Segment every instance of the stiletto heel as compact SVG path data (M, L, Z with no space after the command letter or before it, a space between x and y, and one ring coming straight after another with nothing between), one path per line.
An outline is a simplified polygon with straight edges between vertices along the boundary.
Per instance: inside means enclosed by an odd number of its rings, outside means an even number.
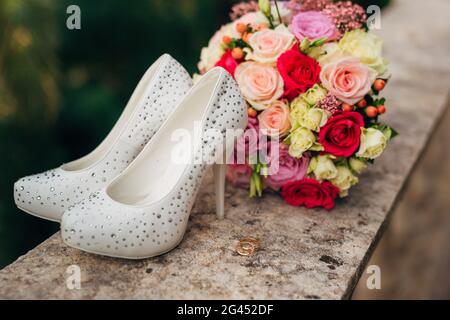
M215 189L216 214L217 218L219 219L223 219L224 217L224 204L225 184L226 164L214 164L213 169Z
M233 155L233 151L237 138L235 138L225 142L225 146L223 151L218 160L213 166L213 172L215 193L216 215L218 219L223 219L225 216L225 191L227 164L227 160ZM245 126L242 126L242 132L243 133Z

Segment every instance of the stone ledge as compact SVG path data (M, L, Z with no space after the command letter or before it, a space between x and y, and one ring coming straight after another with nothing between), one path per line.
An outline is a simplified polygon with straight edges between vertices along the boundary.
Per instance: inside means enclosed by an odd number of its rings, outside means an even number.
M446 15L450 10L450 3L444 0L429 2L418 0L396 0L382 16L382 29L380 33L386 40L386 54L392 62L391 69L393 78L385 93L388 99L387 122L401 132L382 157L361 179L361 183L353 189L349 198L339 202L335 210L331 212L293 208L285 205L279 197L269 194L260 201L248 199L245 191L227 188L227 219L222 221L215 220L211 180L206 181L193 211L185 238L178 248L167 254L156 258L139 261L127 261L90 255L67 247L61 241L58 233L0 272L0 298L5 299L318 299L336 299L349 298L377 243L406 181L432 133L436 123L442 113L449 87L450 67L446 62L450 53L450 26ZM233 252L237 241L244 236L258 237L262 242L262 249L254 257L242 257ZM74 264L80 266L82 278L81 290L68 290L66 286L66 268Z

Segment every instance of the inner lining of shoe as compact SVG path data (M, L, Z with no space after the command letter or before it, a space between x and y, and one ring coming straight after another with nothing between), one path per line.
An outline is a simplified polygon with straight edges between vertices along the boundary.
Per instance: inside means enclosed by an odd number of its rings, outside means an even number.
M151 204L164 198L173 188L188 167L192 165L192 150L202 143L200 138L193 138L195 123L200 124L212 94L218 81L220 69L203 77L197 85L191 90L178 107L144 149L137 159L108 187L107 192L111 198L123 204L143 206ZM178 156L180 150L189 150L182 162ZM179 139L182 132L184 137L190 137L190 141Z

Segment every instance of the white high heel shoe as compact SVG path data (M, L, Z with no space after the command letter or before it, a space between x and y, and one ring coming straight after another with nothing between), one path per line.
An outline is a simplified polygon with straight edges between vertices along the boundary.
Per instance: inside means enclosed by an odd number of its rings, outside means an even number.
M166 118L173 110L192 86L192 81L186 70L175 60L170 55L166 54L158 59L146 72L133 93L125 109L110 133L105 139L93 152L79 159L43 173L25 177L17 181L14 186L14 199L19 209L31 214L48 220L59 221L64 211L72 205L88 197L90 193L100 190L125 169L139 153L160 127Z
M132 259L141 259L156 256L170 251L180 243L185 232L190 212L206 170L213 163L211 159L223 158L223 148L233 148L234 139L229 139L227 130L244 129L247 123L247 114L245 102L235 81L224 69L217 67L208 72L191 90L153 138L128 168L105 188L71 208L63 214L61 225L62 238L67 245L89 252L108 256ZM223 214L225 165L217 164L215 172L219 175L216 179L217 213L220 218ZM185 141L173 142L175 135L189 132L188 138L194 136L192 140L194 149L201 152L191 152L182 164L177 157L177 150L184 149L189 143ZM222 138L227 135L225 147ZM201 155L203 161L198 161Z

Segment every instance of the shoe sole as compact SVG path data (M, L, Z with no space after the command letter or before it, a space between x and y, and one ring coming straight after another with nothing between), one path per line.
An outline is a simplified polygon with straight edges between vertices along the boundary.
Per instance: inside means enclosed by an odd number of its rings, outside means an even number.
M72 248L92 254L108 257L115 258L131 260L140 260L147 259L163 255L171 251L177 247L182 241L184 237L184 235L173 247L163 252L158 254L140 257L128 257L116 255L112 255L98 252L91 250L87 250L68 243L62 239L63 243ZM25 209L20 207L21 206L17 206L18 209L32 216L43 219L48 221L60 223L62 221L44 217L42 216Z
M174 246L167 250L163 252L156 254L147 256L139 257L129 257L117 255L107 254L99 252L97 252L93 250L87 250L83 248L81 248L75 245L67 243L64 239L62 239L63 243L72 248L91 254L93 254L106 257L122 259L131 260L142 260L151 258L166 254L167 253L173 250L177 247L178 247L184 238L184 234L179 241Z
M184 237L184 235L176 244L176 245L169 249L161 253L160 253L153 255L141 257L128 257L116 255L111 255L94 251L87 250L68 243L63 240L63 243L72 248L92 254L108 257L115 258L131 260L140 260L147 259L158 256L163 255L171 251L177 247L182 241ZM43 219L48 221L60 223L62 221L44 217L42 216L32 212L20 207L21 206L17 206L18 209L32 216Z
M47 217L42 216L38 214L34 213L19 206L17 206L18 209L32 216L43 219L48 221L60 223L60 220L56 219L52 219Z

